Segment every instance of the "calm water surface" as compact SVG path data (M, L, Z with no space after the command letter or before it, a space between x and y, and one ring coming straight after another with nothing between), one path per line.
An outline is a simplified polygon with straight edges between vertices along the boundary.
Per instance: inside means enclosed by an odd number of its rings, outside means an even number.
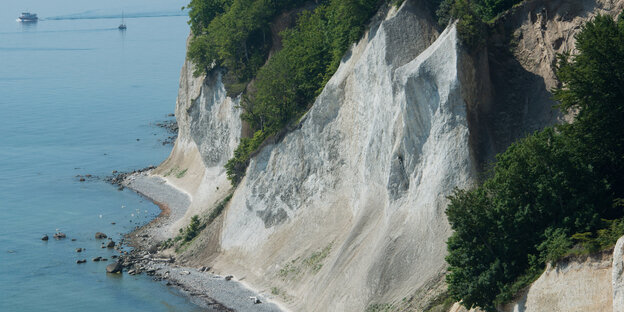
M118 241L122 234L148 221L159 212L157 207L128 190L120 191L100 180L79 182L75 175L91 174L102 177L111 174L112 170L130 170L158 164L167 157L171 147L160 144L167 134L153 123L167 119L174 109L180 69L184 59L186 37L188 33L187 19L179 9L187 2L178 0L68 1L33 0L29 1L1 1L0 6L0 311L197 311L196 307L175 291L144 276L112 276L105 273L106 263L91 262L91 258L98 256L111 257L112 251L102 249L94 237L95 231L103 231ZM33 25L22 25L14 20L25 9L39 14L42 20ZM52 236L57 229L69 235L67 240L40 241L43 233ZM117 29L123 9L128 30L122 33ZM86 264L76 265L75 260L88 259ZM87 248L85 252L75 253L77 247Z

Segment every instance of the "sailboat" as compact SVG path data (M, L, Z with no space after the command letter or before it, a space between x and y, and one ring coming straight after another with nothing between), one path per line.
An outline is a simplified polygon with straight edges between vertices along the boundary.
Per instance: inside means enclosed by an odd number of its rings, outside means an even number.
M126 30L127 27L126 26L124 22L124 15L122 10L122 19L121 23L118 27L119 30Z

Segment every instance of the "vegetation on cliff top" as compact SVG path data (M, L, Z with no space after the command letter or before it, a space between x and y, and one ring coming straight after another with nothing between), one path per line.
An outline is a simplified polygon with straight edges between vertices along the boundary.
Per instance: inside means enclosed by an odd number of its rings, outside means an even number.
M246 91L241 100L241 105L244 110L242 117L250 126L254 134L251 138L243 138L233 157L226 165L227 174L233 184L237 184L243 176L252 153L256 151L265 139L278 133L290 123L302 116L336 70L343 56L351 44L360 38L369 20L384 0L322 0L308 3L312 10L306 10L299 15L295 26L282 32L281 36L283 48L268 58L272 43L270 25L279 14L303 5L307 1L301 0L193 0L188 4L192 37L187 55L196 66L196 75L201 74L216 68L226 70L223 80L229 93L238 94L246 90L246 86L253 79L253 86Z
M472 48L477 47L485 42L486 36L486 25L498 16L524 0L429 0L429 1L436 13L438 20L438 24L443 27L453 20L458 20L457 27L458 34L463 43Z
M223 79L229 94L242 94L241 105L244 110L241 118L251 126L253 136L242 139L232 158L226 165L227 176L235 186L244 176L250 157L268 137L275 136L289 124L298 119L307 111L324 86L337 69L341 59L351 44L360 38L369 20L383 3L400 4L395 0L318 0L313 3L303 0L193 0L188 4L191 29L193 34L188 51L189 59L197 66L194 74L198 75L214 69L225 69ZM458 28L460 39L470 46L478 46L485 38L483 23L522 0L429 0L436 11L441 25L445 26L451 19L459 19ZM309 9L300 14L294 27L281 32L283 48L268 58L272 47L271 24L278 15L301 6L307 3ZM247 85L253 78L253 86L247 90Z
M447 242L449 271L447 278L450 296L467 307L478 306L493 312L496 305L509 301L515 293L539 276L547 262L552 262L568 254L597 250L611 246L624 232L623 206L624 190L624 129L621 125L624 119L624 21L621 17L617 23L610 16L599 16L586 24L576 38L578 55L563 54L559 58L557 75L564 86L553 92L562 109L578 112L575 122L539 131L513 144L503 153L497 156L497 162L488 179L480 186L470 191L458 190L450 197L447 215L454 232Z

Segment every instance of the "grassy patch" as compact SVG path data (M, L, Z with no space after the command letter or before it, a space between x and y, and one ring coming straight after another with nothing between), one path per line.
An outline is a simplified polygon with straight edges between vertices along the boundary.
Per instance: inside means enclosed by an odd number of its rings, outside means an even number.
M278 276L282 278L283 279L285 279L290 276L294 277L298 276L301 272L301 268L297 264L297 260L300 258L297 258L286 264L278 273Z
M187 172L188 169L184 169L184 170L179 171L176 175L177 178L181 178L184 177Z
M332 242L322 249L314 252L309 256L303 259L299 258L294 259L288 262L278 271L277 276L283 280L290 279L294 279L298 278L302 274L308 272L314 274L318 273L322 267L324 261L329 254L334 243Z
M173 167L175 168L171 168L162 176L167 177L169 176L178 170L178 167Z
M310 257L306 258L303 263L314 273L317 273L322 268L323 264L323 262L328 255L331 250L333 243L330 243L330 244L321 250L313 253Z
M370 304L365 310L365 312L389 312L394 310L394 306L392 304L386 303L373 303L375 304Z
M201 217L198 215L193 216L188 226L184 228L179 229L179 234L173 238L170 238L164 241L160 245L160 249L162 250L174 247L176 248L176 252L182 252L201 232L205 228L213 222L223 211L226 205L232 198L233 194L228 194L222 201L218 203L212 211L206 216Z
M423 310L423 312L444 312L448 311L455 302L449 295L448 292L443 292L437 296L430 302L428 304Z

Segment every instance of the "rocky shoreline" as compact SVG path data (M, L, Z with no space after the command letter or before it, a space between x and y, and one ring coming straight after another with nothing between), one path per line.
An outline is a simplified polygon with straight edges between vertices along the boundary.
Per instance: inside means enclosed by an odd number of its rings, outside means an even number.
M176 262L176 256L160 250L160 243L173 234L169 231L170 225L183 216L190 201L187 195L181 192L170 185L162 178L150 175L152 167L126 173L118 173L106 180L110 183L129 188L152 201L160 207L161 214L145 226L138 228L134 231L125 235L123 243L131 247L131 251L122 253L117 260L107 266L107 271L112 274L145 274L152 277L154 281L166 283L166 285L178 288L181 292L189 297L193 303L210 311L283 311L274 303L270 302L270 296L256 293L239 282L231 275L222 276L211 273L211 268L207 266L196 268L186 267L181 263Z

